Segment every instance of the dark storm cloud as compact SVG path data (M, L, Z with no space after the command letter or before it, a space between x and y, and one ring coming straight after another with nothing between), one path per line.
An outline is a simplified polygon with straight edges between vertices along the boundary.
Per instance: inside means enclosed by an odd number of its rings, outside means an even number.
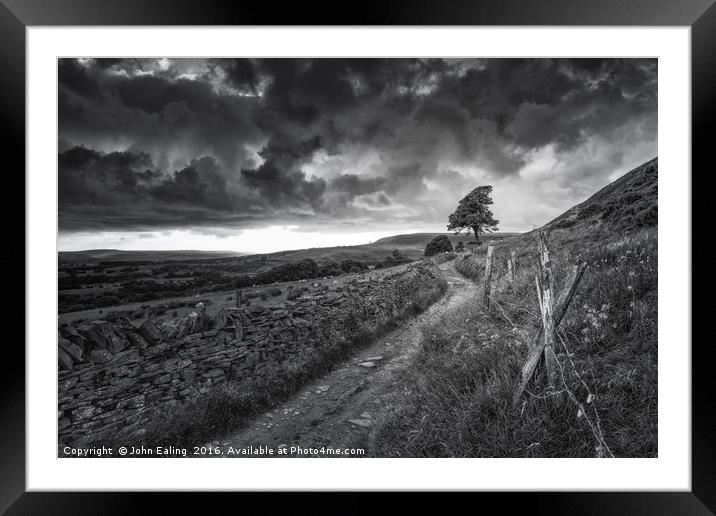
M125 64L104 69L93 65L83 65L74 60L61 60L59 76L59 106L60 136L75 143L95 148L126 141L134 147L153 154L161 159L187 162L202 155L213 155L227 167L241 166L247 159L246 145L259 146L266 137L253 121L253 111L257 105L256 98L229 95L217 92L208 81L158 75L132 75L141 70ZM180 163L167 163L166 166L178 166Z
M311 217L339 222L358 216L379 221L394 207L409 207L426 222L444 218L442 200L435 198L437 187L454 196L453 190L470 186L470 178L456 169L480 169L492 180L514 177L534 158L534 153L550 147L563 162L595 140L613 146L588 167L572 167L573 173L591 177L599 167L619 165L627 141L654 141L656 132L656 60L616 59L220 59L205 60L113 59L59 60L59 196L61 228L103 227L125 228L214 223L248 224Z
M295 141L281 137L277 137L269 142L259 154L265 161L255 169L242 169L241 174L247 186L257 190L261 198L274 208L289 207L310 208L316 211L320 210L322 197L326 188L326 180L314 178L308 178L300 168L303 163L312 156L315 151L321 148L321 140L319 136L302 141Z
M135 202L142 197L146 189L156 177L150 168L152 164L150 156L144 153L119 152L103 153L81 147L75 147L58 154L58 171L59 205L61 211L80 205L111 205Z

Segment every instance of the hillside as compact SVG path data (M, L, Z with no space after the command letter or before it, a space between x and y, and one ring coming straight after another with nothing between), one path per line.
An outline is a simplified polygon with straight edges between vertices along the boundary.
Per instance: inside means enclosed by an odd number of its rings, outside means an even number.
M562 291L569 270L577 260L588 264L563 320L558 328L554 352L560 374L553 390L548 387L543 364L517 405L513 407L513 391L541 320L535 286L537 245L537 230L495 242L489 310L483 307L481 290L474 301L445 315L438 323L424 326L414 366L396 389L408 393L397 408L384 415L367 443L372 457L656 457L658 452L658 309L657 196L658 161L654 159L636 168L545 225L557 292ZM454 260L456 270L481 285L484 279L486 246L473 253L465 252ZM507 271L506 260L513 251L516 255L516 274L512 280ZM554 403L558 392L564 397L561 404Z
M458 234L450 233L422 233L404 234L387 237L378 240L371 245L376 246L404 247L424 250L427 243L435 237L441 235L447 236L455 247L459 241L466 243L474 240L473 234ZM481 240L492 240L504 238L513 234L510 233L496 233L492 234L481 235Z
M583 202L575 206L545 225L542 229L548 229L568 228L578 226L597 226L606 225L611 229L624 231L656 225L658 216L658 158L654 158L630 171L603 188Z
M397 235L383 238L369 244L350 246L315 248L285 251L263 255L270 261L298 261L304 259L312 259L321 265L331 261L339 262L345 259L350 259L368 262L372 262L382 260L394 250L398 249L414 260L422 258L425 247L430 240L438 235L446 235L454 245L461 241L466 243L472 240L472 236L463 234L457 235L450 233L416 233ZM507 233L499 233L492 235L482 235L481 239L494 240L504 238L511 235Z

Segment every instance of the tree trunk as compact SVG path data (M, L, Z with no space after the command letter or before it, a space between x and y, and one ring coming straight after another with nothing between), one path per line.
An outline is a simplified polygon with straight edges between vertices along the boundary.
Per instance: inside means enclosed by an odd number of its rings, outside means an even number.
M474 233L475 239L475 240L478 244L480 243L479 236L479 226L476 226L472 228Z

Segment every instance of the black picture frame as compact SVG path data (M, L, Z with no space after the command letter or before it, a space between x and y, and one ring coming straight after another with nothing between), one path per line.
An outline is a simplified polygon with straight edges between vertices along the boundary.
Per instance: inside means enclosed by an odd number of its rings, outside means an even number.
M513 0L435 2L427 0L365 0L353 9L336 2L284 3L280 7L267 3L244 3L222 0L101 0L0 0L0 141L15 170L25 170L25 28L32 26L89 25L203 25L445 25L690 26L692 39L691 56L692 90L692 170L712 168L711 138L716 118L716 7L713 0ZM692 492L590 493L482 493L478 496L500 503L500 512L526 506L532 514L712 514L716 509L716 447L712 438L716 433L711 380L710 345L707 339L692 347ZM17 339L3 344L0 402L0 510L12 514L139 514L153 510L146 500L150 494L122 493L25 493L25 354ZM179 503L184 509L191 507L185 496L167 493L154 495L166 509ZM6 220L17 220L17 208L5 205ZM252 495L242 494L245 503L266 503ZM24 182L15 173L15 192L24 191ZM26 278L33 272L28 269L23 245L22 255ZM358 505L344 500L341 505L349 509ZM315 504L308 507L315 513Z

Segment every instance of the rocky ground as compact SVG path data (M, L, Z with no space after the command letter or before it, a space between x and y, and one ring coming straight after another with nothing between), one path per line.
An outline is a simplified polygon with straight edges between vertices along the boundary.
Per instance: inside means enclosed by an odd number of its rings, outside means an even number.
M220 457L247 456L237 450L257 449L256 456L263 454L259 447L269 448L278 453L279 447L287 447L289 456L293 447L308 449L362 447L367 442L370 430L381 416L394 405L400 403L401 393L395 391L396 381L410 366L421 340L420 327L436 320L443 314L462 304L473 301L477 286L456 272L451 261L440 265L448 284L446 295L423 313L359 352L334 370L306 386L291 399L256 418L249 427L227 438L206 445L221 449ZM327 451L314 456L330 455ZM305 454L296 452L294 456Z

